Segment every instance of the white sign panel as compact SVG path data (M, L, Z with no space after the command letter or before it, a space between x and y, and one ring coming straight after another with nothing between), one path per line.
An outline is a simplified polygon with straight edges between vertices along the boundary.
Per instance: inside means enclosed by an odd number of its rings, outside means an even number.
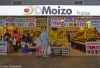
M86 54L89 55L100 55L100 42L86 42Z
M0 26L4 26L5 20L5 18L0 18Z
M100 27L100 17L93 17L95 18L90 18L90 20L91 26Z
M60 28L61 28L62 22L62 18L60 17L52 17L50 22L51 26L51 27Z
M77 20L76 25L78 27L86 27L87 25L87 18L76 18L76 22Z
M0 9L2 9L2 11L0 11L0 16L67 16L65 15L70 16L100 16L100 10L97 9L100 8L100 6L87 6L81 5L83 6L79 5L75 6L76 5L60 5L62 6L56 5L30 5L32 6L27 5L23 6L24 5L20 6L19 5L17 6L12 6L14 5L10 6L6 5L8 6L0 6Z
M64 27L74 27L74 18L64 18Z
M3 54L7 54L7 42L3 41L1 41L0 44L0 55Z

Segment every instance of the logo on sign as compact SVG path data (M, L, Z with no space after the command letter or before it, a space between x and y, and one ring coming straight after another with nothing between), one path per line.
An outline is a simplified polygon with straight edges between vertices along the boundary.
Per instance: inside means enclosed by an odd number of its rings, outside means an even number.
M69 9L64 8L66 9L62 8L61 9L59 5L58 8L51 8L51 6L46 7L46 6L41 7L37 6L32 7L34 6L27 6L29 7L24 9L24 13L22 14L29 15L30 15L34 13L37 14L55 14L53 15L59 14L63 14L64 16L64 14L68 15L72 14L72 9L68 8Z

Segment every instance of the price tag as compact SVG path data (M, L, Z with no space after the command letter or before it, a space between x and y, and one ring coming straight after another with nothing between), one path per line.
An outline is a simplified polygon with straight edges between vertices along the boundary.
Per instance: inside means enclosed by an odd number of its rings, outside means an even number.
M64 18L64 27L74 27L74 18Z
M0 26L4 26L4 21L2 20L0 20Z
M76 24L77 27L86 27L87 23L86 25L87 19L85 18L76 18L77 21Z
M7 18L6 21L6 26L15 26L15 18Z

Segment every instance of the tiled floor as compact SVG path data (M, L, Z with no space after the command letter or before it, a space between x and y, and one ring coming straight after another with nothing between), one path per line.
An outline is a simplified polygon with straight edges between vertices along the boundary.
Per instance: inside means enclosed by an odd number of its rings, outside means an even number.
M7 68L99 68L100 66L100 57L98 56L83 56L86 54L84 53L79 52L81 51L75 50L71 48L70 55L71 56L50 56L49 58L37 57L36 57L34 53L31 55L28 53L22 54L21 52L18 54L4 55L0 55L0 68L4 68L1 66L10 66L8 67L4 67ZM9 67L11 66L22 66L20 67ZM79 55L80 54L82 55Z

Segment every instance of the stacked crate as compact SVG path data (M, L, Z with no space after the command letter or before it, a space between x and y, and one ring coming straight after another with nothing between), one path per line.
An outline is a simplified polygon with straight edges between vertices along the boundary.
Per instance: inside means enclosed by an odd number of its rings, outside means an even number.
M68 56L70 52L70 48L68 47L62 47L62 56Z

